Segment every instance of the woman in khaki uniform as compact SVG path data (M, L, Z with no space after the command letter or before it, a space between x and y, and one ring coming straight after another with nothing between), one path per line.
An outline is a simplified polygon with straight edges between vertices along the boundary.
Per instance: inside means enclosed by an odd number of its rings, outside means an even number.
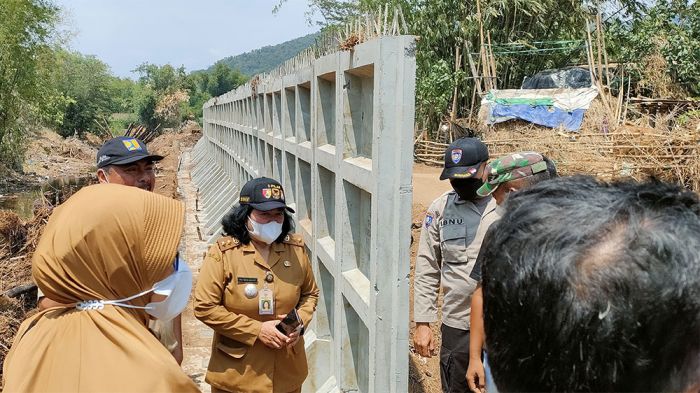
M195 292L194 315L215 331L206 380L212 387L212 392L299 392L308 372L303 336L304 327L310 322L318 300L318 290L301 236L291 234L291 217L286 211L294 211L285 205L284 190L276 180L259 177L248 182L242 187L239 202L223 220L224 231L230 236L223 236L209 249L201 269ZM281 333L277 326L284 317L294 310L298 313L302 325L287 335Z
M191 274L176 256L184 222L184 205L178 201L133 187L111 184L101 184L84 188L54 210L33 255L32 274L39 288L60 305L40 311L22 323L4 363L4 392L193 392L199 392L198 388L179 366L173 357L148 330L149 318L171 319L182 311L188 299L192 283Z

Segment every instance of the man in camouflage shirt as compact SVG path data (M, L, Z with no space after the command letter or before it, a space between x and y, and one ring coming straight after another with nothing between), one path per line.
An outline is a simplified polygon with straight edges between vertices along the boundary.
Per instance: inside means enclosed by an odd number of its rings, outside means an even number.
M493 197L483 214L475 238L467 249L466 253L469 260L474 266L470 274L470 278L478 283L471 300L471 309L470 320L471 330L469 346L469 364L466 377L469 387L473 392L480 393L490 378L485 376L485 368L481 358L484 339L483 310L483 297L480 283L481 279L481 266L478 257L482 244L488 230L503 214L503 206L509 194L536 183L556 177L557 175L555 165L546 157L536 152L521 152L498 158L487 165L486 172L486 181L476 193L483 197L489 196ZM495 386L490 386L486 390L490 393L496 392Z

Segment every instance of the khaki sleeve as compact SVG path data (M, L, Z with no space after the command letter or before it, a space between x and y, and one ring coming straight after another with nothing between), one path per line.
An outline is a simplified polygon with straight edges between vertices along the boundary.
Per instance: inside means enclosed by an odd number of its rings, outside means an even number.
M483 216L475 237L471 244L468 247L466 251L469 262L474 261L474 265L469 277L478 282L481 282L482 278L481 273L482 263L479 257L486 236L490 228L500 217L500 215L494 211L490 211Z
M437 321L437 301L440 285L441 272L440 268L442 259L441 255L439 226L438 222L440 218L439 211L439 202L444 201L442 198L435 201L430 207L423 222L416 258L414 281L414 322L433 322Z
M301 287L301 294L299 302L297 306L297 311L303 322L304 326L308 326L312 319L314 313L316 309L319 296L319 292L308 257L304 250L301 254L302 259L300 262L304 268L305 274L304 280Z
M194 313L197 318L218 333L225 336L251 346L255 343L260 332L262 323L247 316L231 312L223 306L222 298L225 290L225 285L230 281L230 277L225 277L223 256L216 243L210 247L204 261L198 279L194 294Z

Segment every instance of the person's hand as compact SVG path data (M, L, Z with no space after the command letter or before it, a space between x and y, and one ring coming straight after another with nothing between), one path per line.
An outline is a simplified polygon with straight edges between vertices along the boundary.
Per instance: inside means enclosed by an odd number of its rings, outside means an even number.
M276 327L280 320L271 320L262 323L261 331L260 332L258 338L260 340L268 347L274 349L280 349L285 347L288 343L290 339L285 335L280 332Z
M290 336L287 337L289 338L289 343L288 341L287 346L292 347L294 347L298 342L301 336L300 335L300 330L297 330L288 335Z
M286 345L287 346L293 347L299 341L301 329L303 329L301 325L298 329L287 336L288 338ZM287 316L284 314L282 315L278 315L277 318L281 320L282 320Z
M435 343L432 330L431 329L429 323L416 323L416 328L414 334L414 347L417 353L424 357L432 357L435 349Z
M470 358L469 365L467 370L466 377L470 390L475 393L485 393L485 374L484 367L483 363L480 358Z

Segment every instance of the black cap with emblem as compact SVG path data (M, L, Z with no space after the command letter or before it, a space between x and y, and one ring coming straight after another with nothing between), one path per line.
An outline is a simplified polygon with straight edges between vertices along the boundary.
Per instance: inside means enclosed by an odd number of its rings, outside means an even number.
M286 205L284 191L280 183L275 180L270 178L263 177L250 180L241 189L239 201L240 205L249 205L255 209L263 211L267 211L279 208L284 208L294 214L294 210Z
M149 153L145 143L137 138L121 136L109 140L102 145L97 154L97 161L96 159L97 168L103 168L109 165L124 165L143 160L156 161L162 160L164 156Z
M473 177L477 172L480 165L489 159L488 147L480 140L476 138L463 137L454 141L446 150L444 154L444 168L439 180L450 179L464 179Z

